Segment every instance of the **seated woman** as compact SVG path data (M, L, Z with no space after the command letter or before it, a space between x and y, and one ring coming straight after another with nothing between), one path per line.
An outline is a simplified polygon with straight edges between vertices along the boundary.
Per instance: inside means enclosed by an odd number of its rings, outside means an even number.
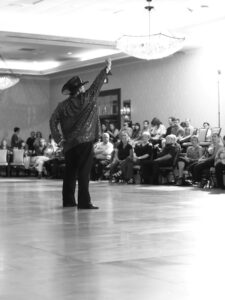
M102 138L102 142L99 142L94 145L94 155L91 173L91 179L93 180L97 180L103 178L103 171L105 167L109 164L114 148L112 143L110 142L110 138L108 133L103 133Z
M107 167L110 167L110 177L114 179L115 181L119 181L120 179L124 180L128 183L133 183L133 149L131 145L129 143L129 136L127 132L122 132L121 135L121 141L115 149L114 157L112 163Z
M13 154L12 149L9 145L6 139L4 138L3 138L0 144L0 149L5 150L7 150L7 161L8 163L12 161L12 158Z
M149 123L150 125L149 120L145 120L144 119L142 128L141 133L141 137L142 135L142 133L147 131L147 133L148 131L150 135L150 127Z
M201 157L195 165L193 169L192 178L193 176L193 182L199 183L199 186L202 187L205 185L205 181L208 179L202 176L207 173L206 177L209 177L209 172L210 168L214 166L214 163L215 157L218 151L223 147L220 143L220 136L216 133L215 132L212 136L212 143L208 148L206 154Z
M202 156L202 148L199 144L198 137L195 135L194 134L191 138L191 140L192 146L189 146L186 153L178 158L178 180L176 184L177 185L183 185L185 182L183 174L185 168L191 172L192 171L194 166Z
M102 123L101 126L101 132L102 136L104 132L105 134L108 130L107 125L104 123Z
M144 183L156 184L160 183L159 182L160 167L163 167L172 166L173 164L178 151L180 151L180 147L176 142L176 136L172 134L171 134L167 136L166 137L166 141L165 146L159 154L158 152L157 158L152 161L149 161L144 167L145 176L144 180L145 179Z
M134 124L133 129L132 135L131 138L134 143L139 140L140 140L141 136L141 129L140 122L139 124L138 122Z
M116 144L118 140L119 130L116 128L114 123L112 122L109 123L109 128L107 132L108 133L110 137L110 141L115 145Z
M30 164L30 159L29 150L28 146L25 141L21 141L20 146L19 144L19 149L24 150L24 165L26 172L27 176L29 172L28 171Z
M42 139L42 132L38 131L37 131L35 135L35 139L33 143L34 150L35 152L35 147L39 147L40 140Z
M36 143L35 148L35 150L36 156L32 158L33 163L33 167L37 170L38 174L38 178L41 179L43 174L43 169L44 163L50 159L54 154L54 148L52 144L50 143L47 144L45 139L41 138L38 146Z
M151 126L150 131L151 136L150 140L153 145L160 144L161 147L161 140L164 136L165 137L166 132L166 128L158 118L154 117L151 122Z
M150 135L150 133L146 131L142 133L142 139L136 144L134 148L134 152L133 157L134 165L139 165L140 167L140 172L141 180L145 181L145 178L146 176L144 172L144 165L146 164L153 159L153 147L151 143L149 143Z
M225 189L225 183L223 179L224 174L225 170L225 135L223 138L223 147L219 150L218 151L215 157L215 162L214 164L215 168L215 172L217 184L217 187L224 189Z

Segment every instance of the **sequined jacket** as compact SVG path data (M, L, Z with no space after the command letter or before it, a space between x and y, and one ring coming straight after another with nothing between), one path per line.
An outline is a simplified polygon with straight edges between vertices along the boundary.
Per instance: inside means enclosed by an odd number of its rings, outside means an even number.
M90 87L85 92L78 95L71 95L65 100L59 103L52 115L50 119L50 128L52 136L56 143L59 143L63 138L64 142L64 152L68 151L75 146L82 143L94 141L94 140L98 139L100 131L100 123L97 108L97 99L101 88L107 75L106 68L103 68L98 75ZM60 125L62 134L60 132L58 126Z

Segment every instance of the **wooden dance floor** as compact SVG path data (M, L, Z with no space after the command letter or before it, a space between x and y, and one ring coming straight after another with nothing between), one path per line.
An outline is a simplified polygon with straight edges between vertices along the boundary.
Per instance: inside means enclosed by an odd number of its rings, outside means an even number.
M163 300L225 300L224 280L225 276L225 194L220 190L201 190L191 187L128 185L103 182L91 182L90 186L93 203L101 207L98 211L92 210L61 209L61 180L11 179L0 178L0 300L7 300Z

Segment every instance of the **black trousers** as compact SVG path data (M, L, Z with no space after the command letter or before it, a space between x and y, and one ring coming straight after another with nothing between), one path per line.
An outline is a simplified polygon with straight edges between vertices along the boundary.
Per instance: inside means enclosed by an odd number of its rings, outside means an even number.
M217 181L218 187L225 189L225 187L223 181L223 173L225 170L225 165L221 163L218 163L215 167L215 172Z
M155 160L151 161L145 161L143 165L142 166L143 174L142 172L143 179L143 183L149 184L159 184L159 180L160 168L161 167L171 166L172 164L171 158L167 160L163 160L159 161Z
M65 154L65 170L63 182L63 188L62 192L63 198L63 205L74 205L76 201L75 198L76 181L78 181L78 206L84 207L91 203L91 200L89 192L89 181L92 164L93 158L93 144L94 143L90 142L80 144L69 150Z
M214 165L214 159L210 158L208 158L203 161L199 162L194 166L192 176L193 174L193 181L198 182L200 182L202 178L203 172L208 170L208 174L211 166L212 168Z

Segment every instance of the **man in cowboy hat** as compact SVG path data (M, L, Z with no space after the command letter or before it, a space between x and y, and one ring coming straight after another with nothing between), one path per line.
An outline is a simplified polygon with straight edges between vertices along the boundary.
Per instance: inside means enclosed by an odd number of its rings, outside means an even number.
M99 118L97 110L97 98L104 82L111 69L111 60L107 59L105 68L101 70L89 89L85 90L84 85L89 82L83 81L77 76L72 77L62 88L62 94L69 95L67 99L59 103L52 115L50 119L50 125L51 133L56 143L63 143L65 158L65 164L66 164L64 177L62 194L63 198L63 207L71 207L78 206L79 209L95 209L99 208L92 204L89 192L89 177L92 165L93 153L93 142L99 137ZM78 180L78 204L75 200L75 194L76 180ZM59 131L58 124L61 128L61 132Z

